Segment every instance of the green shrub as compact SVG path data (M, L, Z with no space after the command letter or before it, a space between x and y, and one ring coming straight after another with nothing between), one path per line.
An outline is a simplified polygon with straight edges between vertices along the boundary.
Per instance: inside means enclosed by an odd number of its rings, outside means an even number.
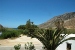
M21 46L21 44L17 44L19 45L15 45L14 48L16 50L20 50Z
M21 25L16 28L20 29L25 30L25 25Z
M75 29L67 29L67 33L70 34L72 33L75 34Z
M26 28L23 32L24 36L25 35L29 34L29 30L27 29Z
M21 33L16 30L7 30L3 32L2 31L1 38L5 39L15 37L19 37L19 36Z
M27 44L25 44L25 49L28 50L35 50L35 47L32 42L27 42Z

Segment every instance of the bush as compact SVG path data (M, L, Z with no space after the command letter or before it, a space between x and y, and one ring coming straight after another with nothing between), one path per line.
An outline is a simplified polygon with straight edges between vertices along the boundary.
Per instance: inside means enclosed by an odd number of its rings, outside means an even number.
M27 29L26 28L23 32L24 36L25 35L29 34L29 30Z
M19 37L19 36L21 33L16 30L7 30L3 32L2 31L1 38L5 39L15 37Z
M16 28L20 29L25 30L25 25L21 25Z
M35 50L35 47L32 42L27 42L27 44L25 44L25 49L28 50Z
M67 29L67 33L70 34L72 33L75 34L75 29Z
M21 48L21 44L17 44L19 45L15 45L14 48L15 50L19 50Z
M28 42L26 43L24 48L26 49L24 50L36 50L34 44L32 42ZM18 44L14 46L14 49L16 50L20 50L21 46L21 44Z

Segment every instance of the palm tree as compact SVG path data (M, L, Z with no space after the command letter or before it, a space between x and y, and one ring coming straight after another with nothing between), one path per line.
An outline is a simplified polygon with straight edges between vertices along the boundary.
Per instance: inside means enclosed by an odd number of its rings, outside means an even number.
M45 49L50 50L55 50L59 45L68 40L75 40L75 37L71 37L66 39L64 38L70 34L67 34L66 28L63 27L63 24L64 22L60 20L59 22L59 19L56 23L56 27L58 27L54 30L46 29L39 29L35 30L35 32L31 35L33 36L39 40L45 47ZM62 34L64 35L61 35Z
M66 39L64 38L70 34L66 34L65 29L61 29L61 30L56 29L55 31L47 29L43 30L44 29L38 29L40 30L36 30L34 34L31 35L33 36L39 40L45 47L45 49L50 50L55 50L59 45L68 40L75 40L75 37L71 37ZM63 34L65 35L60 35ZM37 33L36 34L36 32L37 32Z

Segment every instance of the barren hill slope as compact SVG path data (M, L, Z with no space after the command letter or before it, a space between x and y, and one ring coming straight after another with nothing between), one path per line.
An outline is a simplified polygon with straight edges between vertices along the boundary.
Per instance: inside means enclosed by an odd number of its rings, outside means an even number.
M67 13L57 16L54 17L46 22L39 25L40 28L45 28L54 27L55 26L54 23L58 17L59 18L60 18L64 20L65 24L63 25L67 28L70 27L72 27L70 28L75 27L75 12L70 12L72 13Z

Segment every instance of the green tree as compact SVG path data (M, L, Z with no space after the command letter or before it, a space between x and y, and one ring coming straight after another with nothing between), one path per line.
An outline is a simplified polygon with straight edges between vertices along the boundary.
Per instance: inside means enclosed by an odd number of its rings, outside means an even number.
M34 22L31 22L30 19L26 22L26 27L25 25L26 29L33 29L38 28L37 25L34 24Z
M30 29L31 27L31 23L30 18L26 23L26 29Z
M31 36L32 33L33 35L33 31L34 32L37 27L38 29L37 25L34 25L34 22L31 22L30 19L26 22L26 29L30 30L29 31L28 35Z
M25 25L22 25L18 26L18 29L22 29L25 30L25 28L26 30Z

